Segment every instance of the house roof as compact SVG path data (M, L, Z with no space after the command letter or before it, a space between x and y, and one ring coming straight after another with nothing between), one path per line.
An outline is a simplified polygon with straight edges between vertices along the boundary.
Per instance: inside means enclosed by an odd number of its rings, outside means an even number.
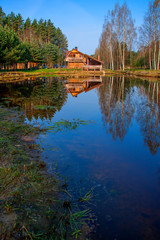
M72 52L70 51L66 51L66 57L68 57L68 55Z
M66 55L66 59L68 57L70 53L74 52L74 51L79 53L87 57L88 58L93 59L93 60L98 62L102 64L103 64L103 61L101 61L89 55L85 54L81 52L76 49L73 48L71 51L67 51Z

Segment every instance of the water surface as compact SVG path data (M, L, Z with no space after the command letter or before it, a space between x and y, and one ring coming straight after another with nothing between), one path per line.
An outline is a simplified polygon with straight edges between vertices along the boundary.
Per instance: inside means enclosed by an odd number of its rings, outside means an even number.
M70 194L74 197L81 196L94 187L94 197L89 207L93 211L96 221L94 222L96 232L91 234L91 239L118 240L133 240L160 239L160 152L159 148L160 142L160 83L124 77L114 77L96 78L87 80L81 79L72 79L44 78L33 80L27 80L23 82L4 84L0 84L0 98L1 104L10 107L18 107L23 110L27 122L44 127L49 126L62 119L71 121L74 119L81 119L87 121L93 120L87 125L79 126L76 130L55 132L49 131L45 134L39 136L38 142L44 149L42 155L48 166L48 170L53 174L55 170L55 164L57 163L59 173L67 179Z

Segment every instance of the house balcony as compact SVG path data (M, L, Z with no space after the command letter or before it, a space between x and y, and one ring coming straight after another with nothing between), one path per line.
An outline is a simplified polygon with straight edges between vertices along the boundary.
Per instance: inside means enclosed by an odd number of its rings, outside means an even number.
M101 71L102 69L102 65L84 65L83 67L82 65L82 70L85 70L90 71L88 70L93 71Z
M84 61L84 59L82 58L71 57L67 57L65 61L72 63L83 63Z

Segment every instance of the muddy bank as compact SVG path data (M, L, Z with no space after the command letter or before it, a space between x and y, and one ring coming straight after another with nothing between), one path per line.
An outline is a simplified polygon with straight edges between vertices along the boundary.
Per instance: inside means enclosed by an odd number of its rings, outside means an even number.
M116 72L124 75L131 76L140 77L141 79L148 80L159 80L160 76L160 71L156 70L158 71L154 70L151 71L147 70L149 71L145 70L137 70L133 71L128 70L124 71L116 71Z
M0 83L5 82L9 82L20 81L34 77L46 77L55 76L75 78L77 77L80 78L84 78L98 76L110 76L118 74L120 74L119 72L107 70L99 71L86 71L67 69L46 69L42 70L42 69L40 70L36 70L18 71L1 71L0 74Z
M33 77L41 77L46 76L44 77L51 76L58 76L73 77L77 76L80 78L90 77L98 75L104 75L105 73L101 71L102 72L96 71L88 71L70 70L64 70L50 69L46 69L44 70L38 70L18 71L0 72L0 82L8 82L12 81L25 80L26 78Z
M0 74L0 83L5 82L9 82L20 81L34 77L47 77L51 76L72 77L84 78L96 76L105 76L124 75L133 76L142 78L146 80L150 78L152 78L156 80L160 78L160 71L156 71L154 70L150 71L144 70L127 70L123 71L117 70L113 71L111 70L95 71L84 71L80 70L64 69L40 69L40 70L12 71L1 71Z
M6 71L0 72L0 83L8 82L12 82L23 81L27 79L32 80L39 77L58 77L81 78L85 78L99 76L108 76L123 75L135 77L139 77L142 79L147 80L151 80L156 81L160 79L160 71L154 71L156 70L151 71L141 70L132 70L134 71L128 70L122 71L118 70L112 71L112 70L94 71L86 71L67 69L41 69L39 70L16 71Z

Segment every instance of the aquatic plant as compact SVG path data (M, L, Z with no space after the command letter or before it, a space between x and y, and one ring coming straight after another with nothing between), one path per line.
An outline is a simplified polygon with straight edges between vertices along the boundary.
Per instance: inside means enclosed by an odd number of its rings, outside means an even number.
M86 193L83 197L79 198L79 202L89 202L94 196L93 197L93 192L94 188L90 188L92 189Z
M83 125L87 125L94 122L90 121L86 121L78 119L73 119L72 121L64 120L63 119L58 122L53 123L51 126L49 126L48 130L52 131L51 130L55 132L55 133L61 131L69 131L77 129L79 126Z

